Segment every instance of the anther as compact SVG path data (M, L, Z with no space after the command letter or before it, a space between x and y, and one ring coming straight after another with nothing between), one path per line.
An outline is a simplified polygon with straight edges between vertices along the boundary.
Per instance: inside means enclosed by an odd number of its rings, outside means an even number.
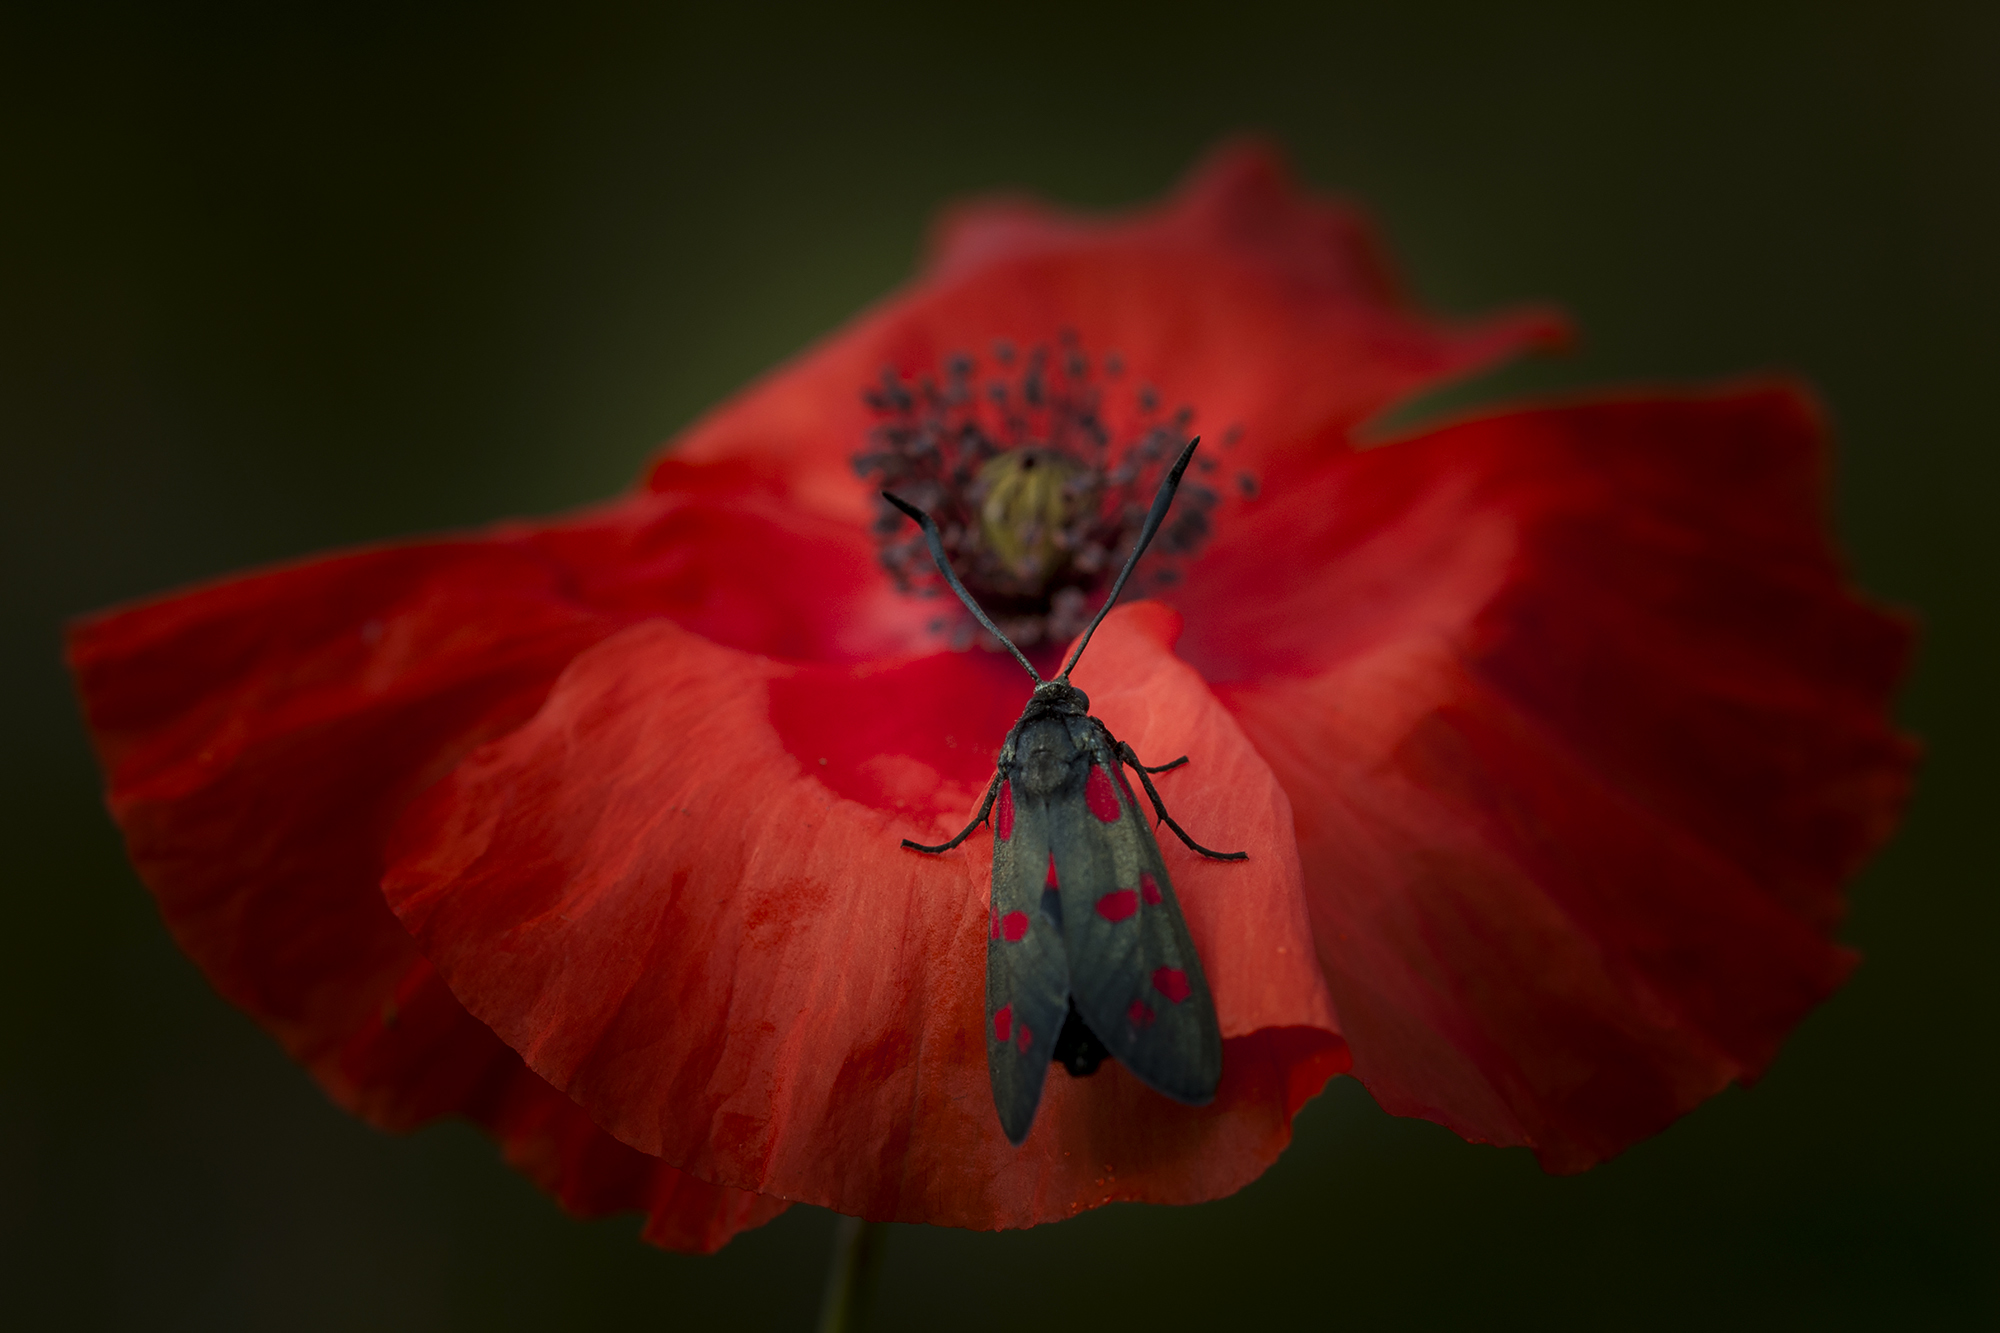
M1009 637L1021 647L1060 643L1080 632L1138 534L1163 467L1184 445L1195 414L1186 405L1162 420L1159 392L1149 384L1123 388L1108 405L1080 337L1064 329L1053 348L1042 344L1021 352L1007 339L995 339L987 368L962 351L943 358L941 371L901 375L889 369L862 394L878 421L852 463L860 476L933 514L952 569ZM1194 554L1207 538L1219 495L1191 476L1183 482L1181 502L1133 591L1164 587L1176 579L1175 563ZM938 596L944 589L920 538L911 538L905 520L885 503L874 529L884 566L902 592ZM990 636L961 616L938 628L956 648ZM1098 359L1105 379L1118 380L1127 368L1115 352Z

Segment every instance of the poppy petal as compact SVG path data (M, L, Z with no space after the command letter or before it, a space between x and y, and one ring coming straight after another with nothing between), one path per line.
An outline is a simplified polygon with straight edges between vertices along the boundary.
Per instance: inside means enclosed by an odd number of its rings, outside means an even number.
M983 354L996 338L1051 345L1068 328L1094 356L1116 351L1130 371L1125 394L1106 394L1104 412L1116 424L1141 380L1157 386L1170 410L1185 402L1195 408L1193 430L1232 437L1231 468L1276 476L1307 464L1298 442L1317 439L1322 449L1345 449L1347 431L1411 394L1562 337L1563 321L1547 310L1531 309L1459 326L1422 316L1402 296L1370 228L1349 208L1302 194L1271 149L1246 143L1216 153L1165 204L1114 218L1082 218L1016 200L968 204L946 215L929 270L910 288L697 423L660 459L649 485L670 484L674 468L728 461L801 507L865 525L874 501L849 467L875 421L860 395L888 367L910 378L936 373L953 353Z
M1116 1198L1184 1201L1229 1193L1263 1170L1287 1141L1292 1112L1347 1062L1313 958L1283 793L1201 680L1167 652L1161 612L1126 612L1105 622L1090 663L1107 721L1138 746L1198 745L1202 754L1169 796L1198 827L1220 820L1253 857L1246 865L1210 866L1169 848L1192 930L1210 969L1227 1043L1224 1088L1209 1109L1176 1106L1112 1067L1090 1080L1054 1080L1026 1146L1009 1147L990 1104L982 1033L985 942L990 927L986 834L939 858L900 849L900 837L954 832L984 791L998 743L1028 691L1012 664L994 654L945 654L864 668L790 666L722 648L662 621L633 626L578 657L530 724L479 751L412 807L396 835L384 889L392 905L464 1004L618 1138L704 1179L865 1215L977 1227L1026 1226Z
M573 1216L588 1218L635 1210L647 1214L642 1235L654 1244L688 1253L712 1253L741 1231L763 1224L789 1206L784 1200L708 1184L628 1147L598 1128L578 1106L527 1069L516 1054L461 1007L398 925L395 933L412 961L371 1021L344 1035L334 1055L321 1062L322 1080L349 1109L383 1130L409 1130L446 1113L467 1115L497 1140L507 1161L556 1199ZM365 994L376 978L323 977Z
M655 497L588 515L567 526L501 528L495 537L364 551L241 578L96 618L73 628L68 653L108 777L110 807L171 931L224 995L258 1018L343 1106L385 1128L408 1129L443 1114L465 1114L487 1127L514 1161L577 1212L648 1208L648 1235L679 1248L710 1249L783 1204L693 1181L614 1142L452 999L380 897L381 839L404 803L473 748L531 717L556 674L581 650L648 611L668 611L767 647L777 617L740 611L757 591L710 550L706 572L675 552L686 522L756 531L755 512L717 516L678 497ZM808 598L814 570L840 569L839 552L817 551L805 574ZM850 650L829 638L807 646L837 655ZM808 541L811 520L785 530Z
M1913 748L1888 723L1887 702L1907 656L1908 628L1854 598L1826 540L1823 428L1798 392L1770 387L1704 397L1620 401L1486 418L1338 461L1309 495L1274 500L1253 541L1221 541L1179 596L1192 625L1181 651L1210 675L1292 797L1318 946L1359 1075L1391 1112L1430 1116L1475 1139L1534 1146L1551 1170L1578 1170L1657 1130L1729 1082L1755 1077L1791 1027L1847 975L1853 956L1827 939L1841 912L1840 885L1892 827L1908 788Z

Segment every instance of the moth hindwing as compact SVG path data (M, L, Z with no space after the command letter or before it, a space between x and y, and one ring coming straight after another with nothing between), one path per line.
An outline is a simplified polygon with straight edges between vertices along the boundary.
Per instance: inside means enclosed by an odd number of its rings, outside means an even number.
M933 520L885 491L885 498L920 524L941 573L975 617L1011 651L1037 683L1034 694L1006 739L981 810L958 836L935 848L904 839L904 846L930 854L948 851L988 821L994 836L986 979L988 1066L995 1104L1005 1134L1018 1146L1030 1131L1051 1059L1062 1059L1073 1074L1089 1073L1103 1052L1114 1056L1147 1086L1188 1104L1212 1100L1221 1076L1222 1040L1211 994L1159 848L1124 771L1136 772L1156 813L1192 850L1215 859L1244 860L1245 853L1215 853L1197 844L1168 815L1148 775L1186 763L1185 757L1150 771L1089 712L1089 700L1067 678L1159 526L1198 441L1188 443L1162 484L1138 540L1101 608L1056 678L1045 681L967 593L946 558Z

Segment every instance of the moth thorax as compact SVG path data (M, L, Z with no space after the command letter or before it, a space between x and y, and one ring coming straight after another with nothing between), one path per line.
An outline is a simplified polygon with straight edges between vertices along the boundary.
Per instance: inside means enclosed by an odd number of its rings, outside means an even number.
M1001 453L987 461L977 474L980 534L1003 574L1022 592L1039 592L1070 562L1077 535L1072 530L1079 515L1094 509L1092 469L1056 449L1025 447Z

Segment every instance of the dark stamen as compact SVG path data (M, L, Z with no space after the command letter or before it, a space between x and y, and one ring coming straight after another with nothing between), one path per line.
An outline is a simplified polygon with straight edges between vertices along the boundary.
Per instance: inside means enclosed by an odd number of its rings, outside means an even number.
M948 356L936 372L884 373L862 393L877 421L853 462L858 474L934 517L946 561L1005 638L1047 659L1047 647L1072 640L1083 630L1144 525L1154 489L1190 435L1191 408L1161 416L1157 390L1119 379L1126 367L1115 353L1093 358L1067 329L1054 344L1023 348L998 339L985 366L966 352ZM1173 519L1160 530L1157 548L1133 580L1135 596L1167 586L1179 576L1174 566L1196 553L1208 537L1221 496L1203 481L1188 477ZM922 536L911 531L885 501L874 528L883 563L900 591L936 598L947 593ZM986 637L970 615L950 616L943 632L960 648Z

